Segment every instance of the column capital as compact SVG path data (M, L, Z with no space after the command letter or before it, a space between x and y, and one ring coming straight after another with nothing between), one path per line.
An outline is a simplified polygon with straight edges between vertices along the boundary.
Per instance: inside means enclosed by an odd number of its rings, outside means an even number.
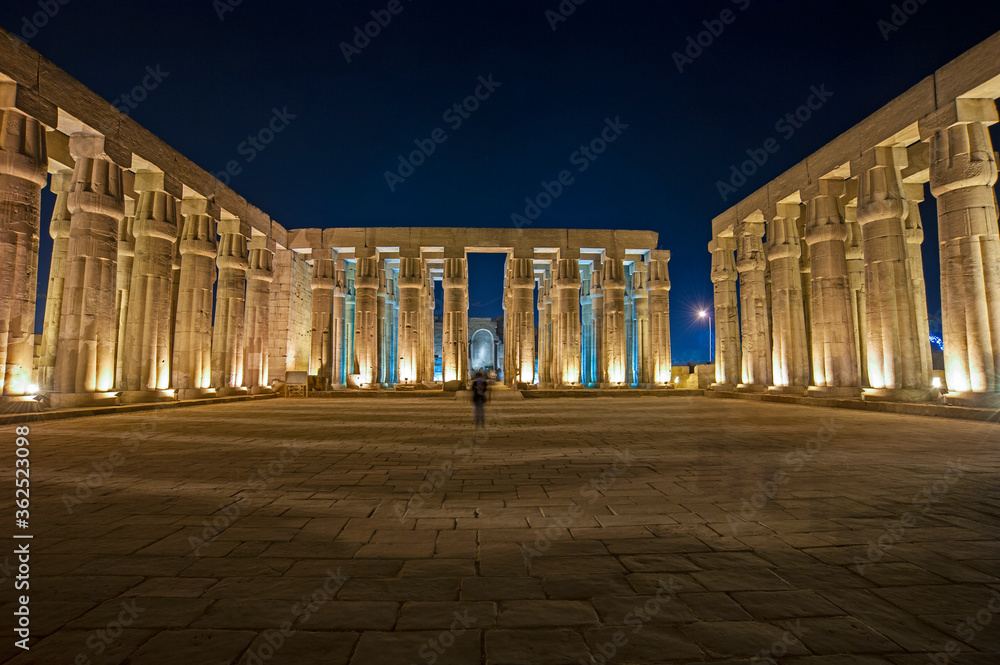
M900 170L907 166L907 153L905 148L893 147L876 147L867 151L857 160L851 163L851 172L856 174L858 183L857 206L857 222L863 226L880 220L905 217L907 213L907 202L903 192L903 185Z
M44 126L34 119L18 111L10 110L0 110L0 132L5 136L0 143L0 174L16 177L31 182L40 187L46 185L48 164Z

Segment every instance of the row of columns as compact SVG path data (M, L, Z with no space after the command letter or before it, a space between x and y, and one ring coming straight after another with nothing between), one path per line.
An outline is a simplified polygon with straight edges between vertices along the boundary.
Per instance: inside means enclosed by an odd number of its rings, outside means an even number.
M15 109L0 110L0 245L3 291L0 295L0 388L5 396L27 395L39 390L50 393L56 407L109 403L120 397L128 401L186 398L213 392L239 392L268 385L268 330L275 241L262 235L248 240L248 225L205 198L183 197L182 185L166 173L142 168L131 174L112 156L122 152L102 135L80 132L69 137L68 150L73 169L56 166L49 184L56 198L49 230L53 243L37 369L33 377L34 331L41 191L49 168L44 125ZM218 273L217 296L212 295Z
M926 181L937 200L941 269L942 316L946 387L958 401L997 392L1000 367L1000 243L994 189L998 170L987 127L998 120L994 100L957 100L918 124L922 141L909 146L889 145L872 147L850 164L850 176L821 178L792 197L741 219L732 229L732 237L717 236L710 245L715 299L716 350L716 388L855 396L911 400L930 398L933 372L921 247L923 232L918 204L923 200Z

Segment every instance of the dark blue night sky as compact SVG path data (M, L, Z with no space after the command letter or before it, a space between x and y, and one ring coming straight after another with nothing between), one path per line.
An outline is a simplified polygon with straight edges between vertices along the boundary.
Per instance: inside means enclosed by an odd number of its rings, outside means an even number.
M548 0L533 1L359 0L335 2L56 0L6 0L0 7L0 24L105 98L129 109L131 116L208 171L219 173L235 161L231 186L286 227L425 226L503 227L566 168L574 179L532 223L536 227L652 229L660 234L659 247L673 251L671 307L675 361L705 360L708 334L693 312L711 301L708 244L711 218L820 147L959 54L1000 29L1000 3L932 0L837 2L734 0L683 2ZM472 316L497 316L501 309L502 258L483 255L470 260ZM716 183L772 136L780 147L749 181L723 202ZM939 308L935 220L932 200L925 209L928 298L932 318ZM778 122L807 100L814 86L832 93L808 122L790 129ZM598 136L608 120L622 122L620 136L594 159L573 154ZM266 145L244 143L270 122L277 110L288 124ZM399 160L434 138L445 137L412 173ZM43 219L40 294L47 280L49 200ZM491 81L472 112L453 108L483 85L480 78ZM387 23L367 43L354 32L375 18ZM141 102L121 98L145 79L151 88ZM46 7L52 15L36 30L31 18ZM704 30L703 45L678 58Z

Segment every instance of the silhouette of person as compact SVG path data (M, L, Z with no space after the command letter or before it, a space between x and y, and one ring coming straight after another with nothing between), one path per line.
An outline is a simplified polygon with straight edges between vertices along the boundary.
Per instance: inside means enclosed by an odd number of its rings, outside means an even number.
M481 427L485 429L485 403L488 398L489 381L486 374L481 368L475 374L471 385L474 410L474 423L477 430Z

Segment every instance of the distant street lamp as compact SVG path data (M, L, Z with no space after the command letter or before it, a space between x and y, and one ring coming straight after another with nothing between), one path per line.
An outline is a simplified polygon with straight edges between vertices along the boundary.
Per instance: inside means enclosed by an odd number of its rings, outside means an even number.
M712 313L706 309L698 311L698 316L703 319L707 318L708 322L710 359L709 360L710 364L714 362L713 328Z

